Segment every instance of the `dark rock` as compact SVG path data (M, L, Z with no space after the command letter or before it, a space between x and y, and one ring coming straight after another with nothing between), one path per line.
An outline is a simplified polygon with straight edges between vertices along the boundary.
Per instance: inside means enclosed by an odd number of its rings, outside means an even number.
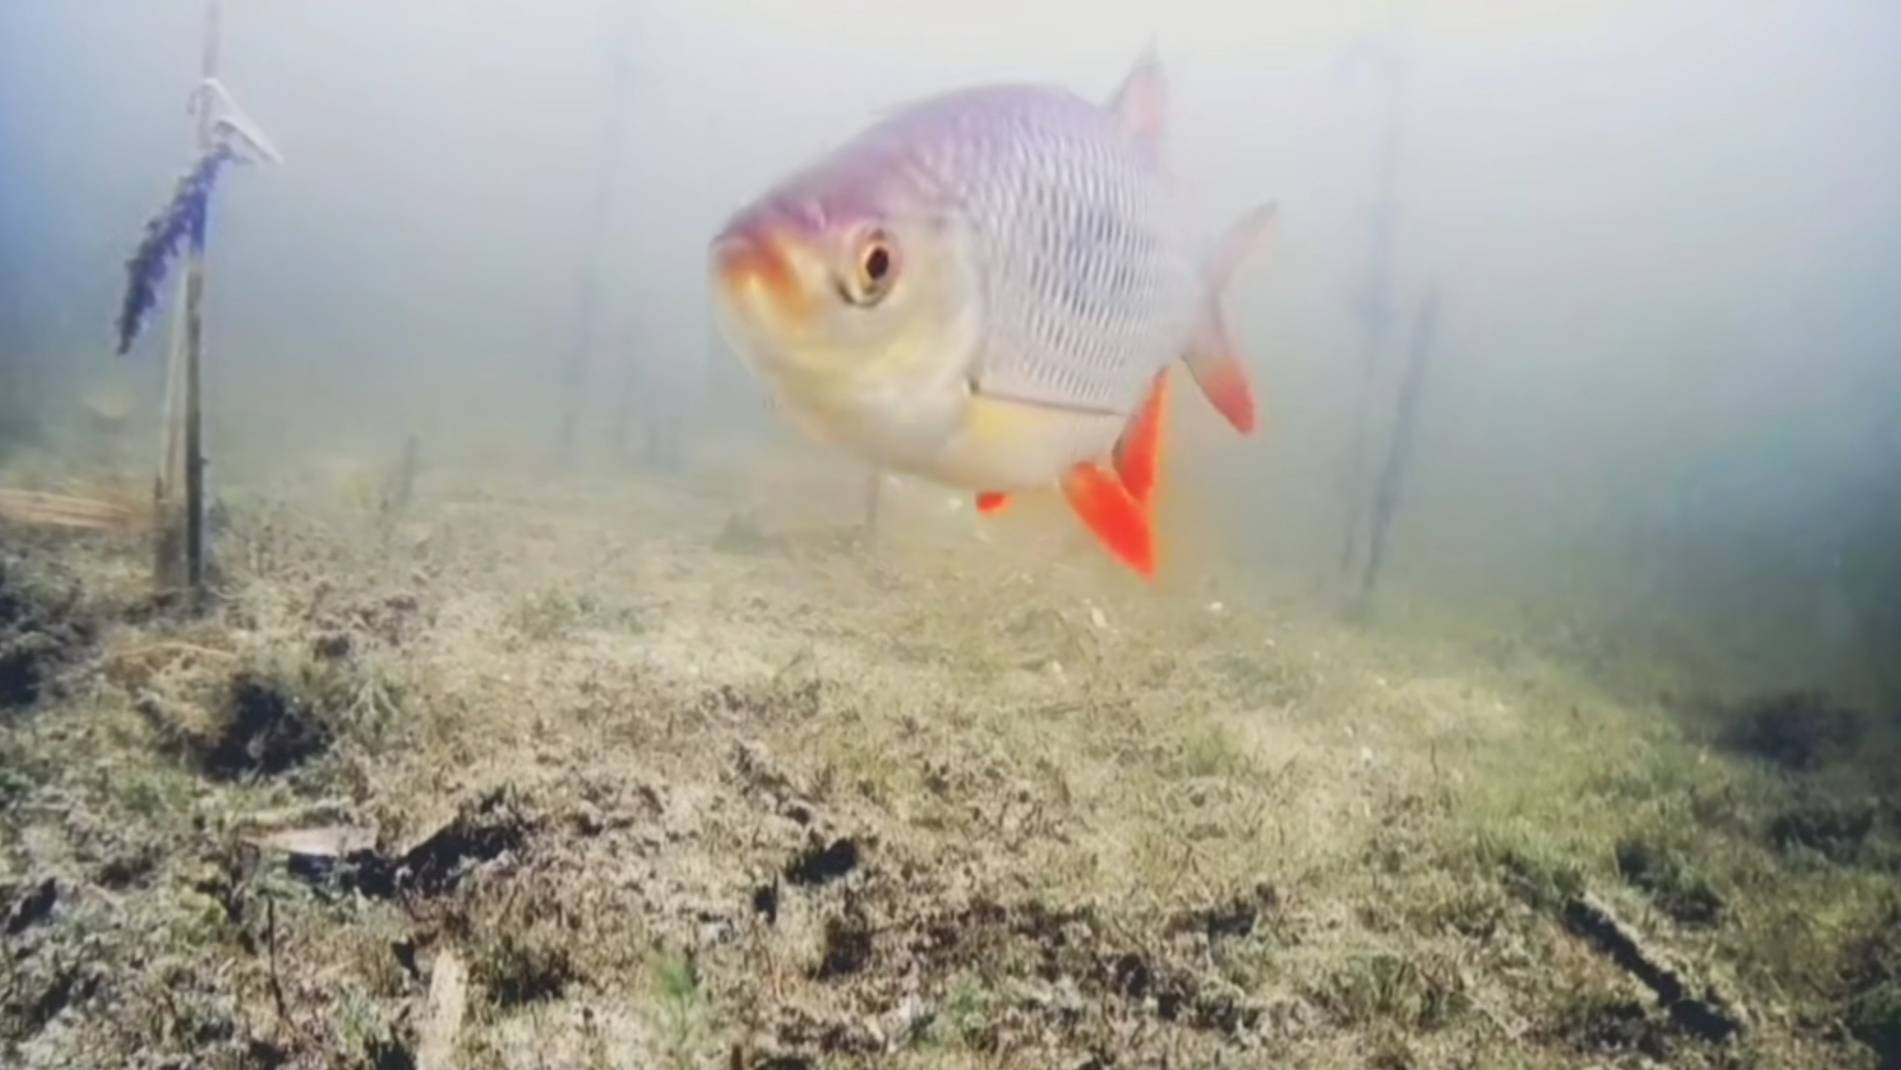
M1562 911L1566 928L1598 949L1620 967L1650 988L1676 1025L1702 1041L1722 1042L1742 1031L1742 1022L1711 993L1695 994L1686 978L1677 970L1648 951L1633 932L1593 898L1588 895L1571 898Z
M447 824L402 854L393 857L374 849L353 850L336 857L314 854L291 854L286 865L291 874L314 884L334 884L373 898L389 898L401 895L437 896L451 891L476 865L496 859L525 845L532 828L513 801L512 793L505 788L486 795Z
M1635 999L1593 999L1567 1009L1556 1032L1574 1047L1583 1052L1612 1054L1636 1051L1652 1060L1663 1061L1670 1057L1668 1028Z
M872 933L861 918L831 918L826 923L823 957L813 976L819 980L827 980L859 972L870 962L873 946Z
M1179 913L1170 920L1170 932L1184 932L1201 931L1212 942L1218 939L1247 936L1253 932L1260 914L1278 906L1278 895L1272 886L1263 883L1250 892L1213 906Z
M229 714L223 731L202 753L202 763L208 774L221 779L237 779L248 774L269 776L279 774L322 752L330 744L330 732L296 696L274 682L252 673L242 671L232 679L229 697Z
M325 660L340 660L348 657L352 650L352 640L348 633L339 631L319 635L312 642L312 652L315 657Z
M407 1047L398 1041L387 1039L378 1039L368 1044L365 1053L366 1060L374 1070L415 1070L416 1065L414 1057Z
M40 577L27 577L18 565L0 558L0 711L29 706L39 699L59 667L72 659L79 650L90 644L94 633L93 625L76 611L78 592L76 584L58 585Z
M1643 892L1665 913L1680 924L1700 928L1717 925L1722 919L1725 907L1722 899L1703 879L1687 872L1679 859L1656 845L1637 837L1627 837L1616 845L1615 856L1619 871L1626 882Z
M787 880L796 885L821 885L845 876L858 866L860 858L857 841L845 836L826 844L816 842L787 864L785 875Z
M1859 712L1837 704L1823 693L1808 691L1794 691L1753 699L1725 713L1726 724L1718 734L1718 743L1728 748L1754 756L1790 771L1807 771L1852 752L1865 735L1867 719Z
M752 895L752 907L755 913L763 915L768 926L776 924L779 905L779 887L776 881L763 885L755 889Z
M1901 980L1893 980L1858 995L1848 1006L1847 1023L1853 1036L1876 1053L1880 1070L1901 1070Z
M58 899L58 886L55 879L49 877L34 886L12 905L6 916L5 931L9 936L17 935L49 915Z
M1836 862L1849 862L1855 858L1874 827L1875 809L1871 804L1844 804L1824 800L1801 804L1779 814L1771 821L1768 831L1769 838L1779 849L1788 850L1795 847L1811 849Z

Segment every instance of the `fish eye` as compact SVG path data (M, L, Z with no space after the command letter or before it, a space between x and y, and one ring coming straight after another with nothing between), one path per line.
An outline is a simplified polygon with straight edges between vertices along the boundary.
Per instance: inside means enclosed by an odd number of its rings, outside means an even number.
M889 235L881 230L871 230L858 240L853 275L848 284L840 285L841 292L850 303L863 307L875 305L889 293L896 276L897 260L896 249Z

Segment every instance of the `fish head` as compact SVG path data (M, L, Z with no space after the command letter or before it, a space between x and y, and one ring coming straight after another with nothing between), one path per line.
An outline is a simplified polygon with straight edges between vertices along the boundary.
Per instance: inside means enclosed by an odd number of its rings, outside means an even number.
M960 390L978 349L981 311L972 245L950 201L892 153L845 154L792 178L734 214L710 244L711 282L723 330L740 354L790 401L842 415Z

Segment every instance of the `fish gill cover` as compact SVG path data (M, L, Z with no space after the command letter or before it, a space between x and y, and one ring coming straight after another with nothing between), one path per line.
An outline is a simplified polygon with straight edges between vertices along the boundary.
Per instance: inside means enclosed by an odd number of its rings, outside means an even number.
M221 143L203 155L190 171L181 177L169 205L146 223L145 233L133 255L127 261L127 287L118 320L118 355L127 353L157 299L157 291L169 261L176 255L181 240L189 233L194 249L204 246L209 199L221 165L238 157L229 146Z

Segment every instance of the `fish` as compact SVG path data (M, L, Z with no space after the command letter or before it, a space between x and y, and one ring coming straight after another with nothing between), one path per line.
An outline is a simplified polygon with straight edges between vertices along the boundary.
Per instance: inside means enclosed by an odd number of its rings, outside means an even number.
M735 352L767 383L782 413L808 434L879 466L975 493L977 511L992 516L1029 489L1057 487L1098 542L1132 571L1153 580L1160 562L1154 518L1173 365L1180 361L1213 407L1243 436L1255 431L1257 402L1221 311L1221 292L1274 213L1273 200L1251 207L1207 250L1191 237L1185 202L1161 160L1166 79L1151 47L1103 103L1051 85L1008 83L956 89L903 105L737 209L709 242L708 269L717 321Z

